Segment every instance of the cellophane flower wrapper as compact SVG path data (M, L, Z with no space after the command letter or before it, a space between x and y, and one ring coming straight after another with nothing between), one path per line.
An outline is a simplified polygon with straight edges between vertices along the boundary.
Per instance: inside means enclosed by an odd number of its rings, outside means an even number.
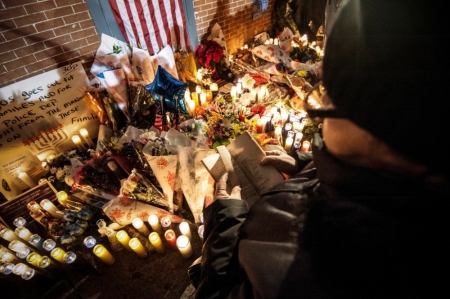
M155 125L156 115L158 108L154 100L149 92L145 88L142 84L138 84L130 83L129 86L130 113L131 120L128 125L134 126L141 129L148 129Z
M201 162L203 158L216 152L215 151L206 146L207 147L190 147L199 145L199 143L190 139L185 135L171 128L164 137L167 144L166 146L170 151L178 154L177 177L182 191L196 222L200 222L200 214L202 213L205 201L210 201L214 192L214 182L206 169Z
M112 98L108 97L103 97L103 103L108 116L109 121L109 125L111 128L115 136L120 136L122 131L124 130L128 122L125 115L121 109L119 108L117 103Z
M74 182L71 189L74 191L78 189L95 194L102 194L119 195L121 181L112 170L106 165L113 158L108 154L103 154L102 156L93 158L85 163L77 173L74 178Z
M178 154L172 154L167 150L165 146L153 141L149 141L143 149L144 155L164 192L164 196L168 203L169 210L172 214L174 211L174 195L176 183L177 176ZM162 146L165 149L161 149Z
M123 69L113 69L115 70L106 71L98 75L99 80L110 96L117 104L119 108L127 118L128 122L132 119L131 118L129 111L128 81L125 76Z
M95 114L98 118L101 124L107 125L109 120L107 114L103 105L103 100L102 100L105 95L106 94L102 91L87 91L84 95L84 99L85 101Z
M129 46L125 43L106 34L101 34L101 44L97 50L95 59L90 71L93 75L97 76L102 73L109 70L118 69L123 69L128 81L135 81L136 79L134 75L132 70L130 56L131 58L131 51Z
M135 171L134 170L127 180L123 182L120 194L112 200L107 203L103 208L103 212L113 221L121 225L127 225L131 224L134 218L140 218L144 221L148 221L148 217L152 214L156 214L160 219L168 215L173 223L180 223L183 219L183 218L168 211L167 206L164 209L154 204L159 203L163 204L167 203L162 193L153 186L148 183L140 174ZM146 202L136 199L136 194L147 194L145 195L154 197Z
M151 57L148 51L134 47L133 46L131 59L132 65L132 70L135 77L136 81L140 81L143 85L147 85L151 83L154 79L156 71L154 70L152 60L151 62Z

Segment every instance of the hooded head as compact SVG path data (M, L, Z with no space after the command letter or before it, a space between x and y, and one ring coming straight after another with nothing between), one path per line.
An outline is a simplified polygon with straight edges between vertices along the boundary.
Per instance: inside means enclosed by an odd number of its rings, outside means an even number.
M447 43L450 33L446 24L446 9L442 5L425 1L395 0L379 0L375 1L359 0L349 0L342 9L327 40L323 65L323 77L324 85L337 110L347 118L386 143L395 150L405 155L415 162L425 165L434 171L448 175L449 161L445 139L450 128L450 85Z

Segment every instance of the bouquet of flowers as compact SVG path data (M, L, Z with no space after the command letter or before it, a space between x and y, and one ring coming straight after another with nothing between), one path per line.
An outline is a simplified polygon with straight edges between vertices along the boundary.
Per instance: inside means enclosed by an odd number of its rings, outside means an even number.
M198 61L202 66L207 68L212 71L212 77L214 80L218 79L222 70L222 60L224 57L224 51L222 47L216 42L212 40L204 40L197 48L195 52L195 56Z
M248 130L250 126L243 116L244 111L237 107L232 102L228 101L220 94L209 106L205 107L204 111L206 120L205 128L205 136L210 140L210 147L214 149L220 145L227 145L235 138Z

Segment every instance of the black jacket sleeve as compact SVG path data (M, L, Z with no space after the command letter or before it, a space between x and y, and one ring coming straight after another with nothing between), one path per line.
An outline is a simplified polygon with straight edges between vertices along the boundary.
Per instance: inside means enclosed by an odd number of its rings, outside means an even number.
M243 200L225 199L227 200L217 200L204 210L204 215L205 227L204 236L205 242L203 246L202 253L201 272L199 284L196 293L196 298L223 298L241 281L244 274L240 269L237 254L238 234L241 226L246 218L248 210L247 203Z

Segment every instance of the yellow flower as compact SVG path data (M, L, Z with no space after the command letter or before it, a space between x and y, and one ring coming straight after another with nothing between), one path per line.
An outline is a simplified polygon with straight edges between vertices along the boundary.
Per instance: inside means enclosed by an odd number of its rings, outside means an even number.
M301 70L297 72L297 75L301 77L306 77L307 75L307 71Z

